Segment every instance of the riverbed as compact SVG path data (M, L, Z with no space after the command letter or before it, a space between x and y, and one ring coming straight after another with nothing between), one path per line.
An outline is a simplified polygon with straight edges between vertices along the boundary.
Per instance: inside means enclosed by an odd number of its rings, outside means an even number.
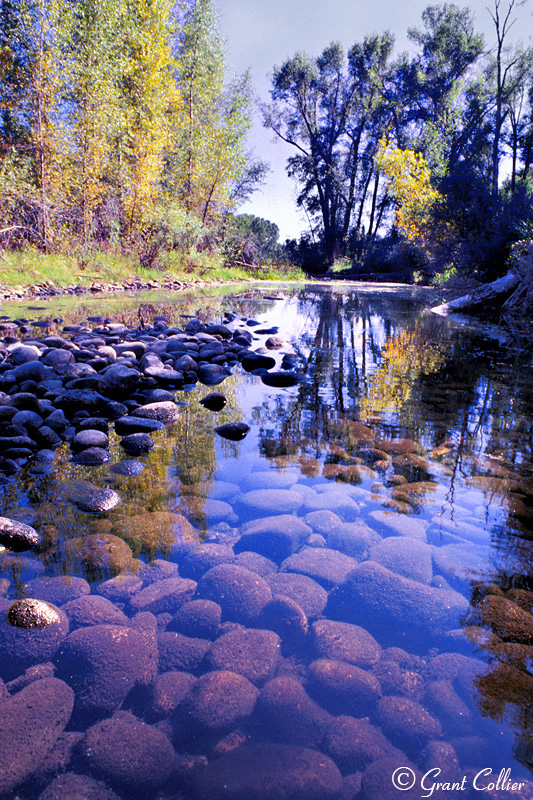
M22 456L0 482L0 514L36 530L40 544L23 552L0 548L0 642L18 656L0 656L0 720L12 743L0 742L0 797L189 800L387 800L391 798L450 797L531 798L533 657L532 356L501 332L430 314L431 294L419 289L340 284L233 286L174 296L152 293L2 306L0 316L16 321L11 341L70 336L68 326L84 326L88 336L117 337L116 354L172 395L176 413L148 433L153 445L133 453L124 448L126 424L111 420L105 428L107 460L98 465L81 463L73 442L93 413L77 413L54 446ZM191 368L174 385L168 372L184 354L198 363L216 340L221 348L213 363L228 373L217 383L197 381ZM54 616L50 625L18 629L8 620L14 603L27 597L47 604ZM162 355L168 375L139 366L142 352L132 344L142 338ZM148 396L116 397L137 420ZM105 375L104 353L83 377ZM96 509L83 498L96 495L110 505ZM205 397L220 393L225 401L219 411Z

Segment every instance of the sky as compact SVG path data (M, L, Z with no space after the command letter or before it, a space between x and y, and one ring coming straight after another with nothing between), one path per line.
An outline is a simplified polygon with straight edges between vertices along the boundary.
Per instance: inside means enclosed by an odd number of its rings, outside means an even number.
M254 89L260 101L268 102L273 69L298 51L318 56L331 41L340 41L346 49L369 34L390 30L396 37L396 53L409 49L408 27L421 27L421 13L429 4L438 4L437 0L354 0L215 0L219 21L220 32L225 42L227 77L250 70ZM285 163L295 149L276 138L273 132L263 128L258 110L248 142L255 156L269 163L271 170L264 185L238 212L254 214L276 223L280 230L280 241L296 237L308 227L305 217L296 208L294 182L286 176ZM533 45L533 0L527 0L522 6L517 6L515 15L517 19L509 38ZM474 0L468 3L456 0L457 5L472 8L477 29L483 33L488 46L493 43L494 30L487 6L493 7L494 0ZM501 0L501 8L507 8L507 0Z

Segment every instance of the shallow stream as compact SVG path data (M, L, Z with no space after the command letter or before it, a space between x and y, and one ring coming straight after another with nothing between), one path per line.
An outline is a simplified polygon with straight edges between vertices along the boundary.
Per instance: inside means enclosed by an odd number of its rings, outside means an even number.
M274 388L237 364L217 387L195 384L173 393L180 404L177 421L153 432L154 449L133 459L145 467L138 474L118 475L113 466L129 458L111 424L109 434L110 462L95 467L74 463L68 441L55 449L53 458L32 458L0 487L0 514L33 526L43 537L38 550L17 554L0 549L0 605L4 614L12 601L29 596L52 603L67 616L70 629L22 677L0 661L0 718L34 686L54 676L75 690L74 710L53 735L42 722L51 744L11 789L0 797L189 800L375 800L429 797L533 798L533 630L533 379L530 351L482 329L431 315L426 292L336 285L246 287L214 294L85 299L75 307L35 304L0 309L9 319L25 317L29 336L61 333L65 324L77 321L97 329L103 319L150 327L156 317L177 328L194 318L252 332L252 346L277 359L275 370L300 375L294 387ZM81 511L77 498L83 484L116 491L121 501L107 512ZM242 441L230 441L215 432L216 426L237 421L250 426ZM208 411L199 401L216 389L228 399L221 412ZM51 326L30 331L33 322L44 320ZM97 554L86 541L100 542Z

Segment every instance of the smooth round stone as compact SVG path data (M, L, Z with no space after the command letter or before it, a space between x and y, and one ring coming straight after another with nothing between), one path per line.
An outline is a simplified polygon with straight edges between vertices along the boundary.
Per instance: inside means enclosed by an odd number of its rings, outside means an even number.
M98 487L90 484L78 482L67 488L64 494L65 498L82 511L92 513L101 513L115 508L121 501L120 496L112 489Z
M283 798L287 800L336 800L341 797L342 780L339 770L329 757L315 750L290 745L268 744L244 745L211 762L206 769L198 772L195 797L220 800L275 800Z
M156 420L160 421L166 424L174 422L178 419L180 412L180 408L173 401L161 401L144 405L137 408L132 412L132 416Z
M130 627L105 624L79 628L69 635L55 659L58 677L66 677L76 694L76 705L78 710L88 714L101 716L113 713L122 703L125 697L136 684L149 684L153 677L152 663L157 642L151 642L141 631Z
M245 422L234 422L215 427L215 432L222 437L232 441L239 441L245 438L250 429L250 428Z
M64 800L69 797L72 800L119 800L118 795L110 789L102 782L94 779L86 775L80 775L73 772L68 772L59 775L53 780L39 796L39 800Z
M388 742L382 732L367 721L349 716L341 715L334 720L328 730L323 743L323 749L336 763L343 775L363 770L370 764L379 759L400 755L396 749Z
M120 442L121 447L128 453L134 455L138 455L149 452L155 445L155 444L151 436L147 433L134 433L126 436Z
M212 601L203 599L196 599L186 603L180 607L167 627L167 630L177 632L189 637L198 637L206 639L213 639L217 634L221 621L221 607L216 603Z
M286 489L262 489L250 491L240 495L237 500L247 508L259 514L269 515L270 514L287 514L295 512L302 504L303 500L302 495L297 492Z
M135 594L142 589L143 584L141 579L137 575L129 574L120 574L115 577L101 583L97 587L96 592L112 602L123 603L128 601Z
M433 717L425 708L415 701L404 697L383 697L378 703L378 720L383 731L392 743L402 749L419 753L421 748L431 739L438 739L442 733L441 723Z
M157 676L150 687L148 701L144 711L146 720L155 721L167 718L181 703L191 690L197 679L189 673L175 670L163 673Z
M135 611L147 611L154 614L167 613L174 613L182 605L193 597L197 585L195 581L186 578L176 577L171 577L150 584L131 597L130 606Z
M327 593L324 588L311 578L302 574L290 573L276 573L271 575L267 575L265 578L271 589L273 595L281 595L289 597L299 605L307 616L311 618L319 616L324 610L326 606L328 597Z
M73 691L65 682L52 677L34 681L23 688L13 696L0 700L0 726L2 733L0 740L0 796L9 797L14 789L37 770L56 743L69 721L73 709L74 697Z
M288 557L281 565L281 571L301 573L315 580L327 589L331 588L343 582L350 573L358 566L359 562L343 553L324 547L315 547L305 546L298 552Z
M0 678L9 679L14 678L27 668L50 660L68 633L69 625L66 615L59 609L47 603L31 598L12 603L4 613L0 615Z
M170 384L168 385L182 383L184 378L183 372L170 368L166 369L163 367L147 366L144 371L146 376L153 378L163 384Z
M82 578L74 576L54 576L52 577L46 577L36 578L28 582L25 587L25 592L30 595L56 605L62 605L69 601L90 593L90 587L87 581Z
M271 372L260 375L261 381L267 386L279 388L288 388L297 385L306 379L304 376L296 373L284 372Z
M323 619L312 623L312 633L315 650L319 656L330 659L344 661L363 668L369 668L378 661L381 653L381 647L370 633L360 626Z
M197 597L217 602L221 607L224 620L248 624L254 621L272 596L271 590L265 580L255 573L234 564L220 564L207 571L198 582Z
M57 608L44 601L32 598L26 598L14 602L7 611L7 621L15 627L28 629L35 628L44 628L50 625L59 625L62 621L62 616Z
M120 521L119 533L135 547L153 554L157 553L172 554L184 547L198 541L198 533L182 514L160 511L155 511L128 517Z
M84 430L94 430L102 432L107 434L109 429L109 424L107 420L100 417L90 417L82 420L77 426L77 431L78 433Z
M199 401L200 405L204 406L207 409L216 412L221 411L225 406L227 402L226 397L222 393L218 392L212 392Z
M33 527L12 519L4 517L0 517L0 544L9 549L16 552L21 552L27 550L40 544L42 538Z
M252 372L257 369L264 369L269 370L276 365L275 359L270 356L266 356L258 353L252 352L253 353L248 353L241 359L241 365L246 372Z
M306 636L308 632L308 620L302 608L293 600L286 596L278 595L273 597L271 601L265 605L257 621L257 625L273 631L279 635L285 643L300 643L303 636Z
M211 645L211 641L199 638L186 636L174 631L164 631L158 634L159 672L178 671L194 672L200 667Z
M62 606L62 610L68 617L71 629L101 624L129 625L129 620L124 613L105 597L96 595L89 595L70 601Z
M214 543L205 543L196 548L192 548L185 553L181 559L179 564L180 574L197 580L207 571L220 564L226 564L234 562L235 556L232 548L226 545Z
M308 668L307 675L310 694L333 714L350 713L358 716L370 712L382 696L381 686L378 679L370 672L347 662L330 659L317 659Z
M145 469L145 465L138 461L131 459L126 459L122 461L112 465L109 467L109 471L115 474L123 476L137 476Z
M105 449L109 446L109 440L107 434L99 430L91 429L87 429L78 432L71 441L71 446L74 451L84 450L93 447Z
M241 529L241 536L234 546L234 552L239 553L246 551L254 551L279 563L290 556L306 542L311 533L311 528L300 519L292 514L282 514L263 518L244 524Z
M370 549L369 559L381 564L385 567L405 577L427 584L431 582L433 576L432 559L433 548L421 541L405 537L388 537Z
M299 472L295 470L273 470L255 472L245 475L241 483L241 487L243 491L271 489L287 489L293 486L298 480L300 476Z
M217 670L227 670L241 674L251 682L257 685L261 685L273 675L280 657L280 637L271 630L243 629L237 629L220 636L214 643L207 657L207 661L211 668Z
M331 716L308 696L301 683L295 678L287 676L281 676L269 681L263 688L259 697L257 711L261 720L265 725L272 739L282 742L316 748L320 745L327 729L331 723Z
M217 385L227 378L230 373L225 368L220 365L212 363L207 364L200 364L197 371L198 379L202 384L209 386Z
M97 466L106 463L111 459L111 455L109 451L105 449L97 447L90 447L78 453L73 457L72 461L77 464L89 466Z
M124 570L132 569L132 552L127 543L117 536L105 533L91 534L66 540L63 545L65 558L79 569L82 569L92 576L95 570L99 572L116 574Z
M178 711L176 720L184 720L195 728L210 731L217 731L227 729L239 721L247 718L252 714L259 694L258 689L242 675L226 670L221 671L215 670L199 678L194 685Z
M174 770L174 750L168 738L158 729L143 722L128 712L119 711L112 718L99 722L88 730L81 744L81 750L91 769L114 785L132 789L152 791L166 782Z

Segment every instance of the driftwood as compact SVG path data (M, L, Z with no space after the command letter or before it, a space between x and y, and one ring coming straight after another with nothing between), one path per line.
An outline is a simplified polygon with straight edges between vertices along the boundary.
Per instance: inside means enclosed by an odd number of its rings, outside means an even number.
M493 301L499 298L503 301L507 294L517 288L523 277L514 269L511 269L506 275L492 282L478 287L466 294L456 299L432 308L431 311L436 314L445 315L453 312L477 307Z

